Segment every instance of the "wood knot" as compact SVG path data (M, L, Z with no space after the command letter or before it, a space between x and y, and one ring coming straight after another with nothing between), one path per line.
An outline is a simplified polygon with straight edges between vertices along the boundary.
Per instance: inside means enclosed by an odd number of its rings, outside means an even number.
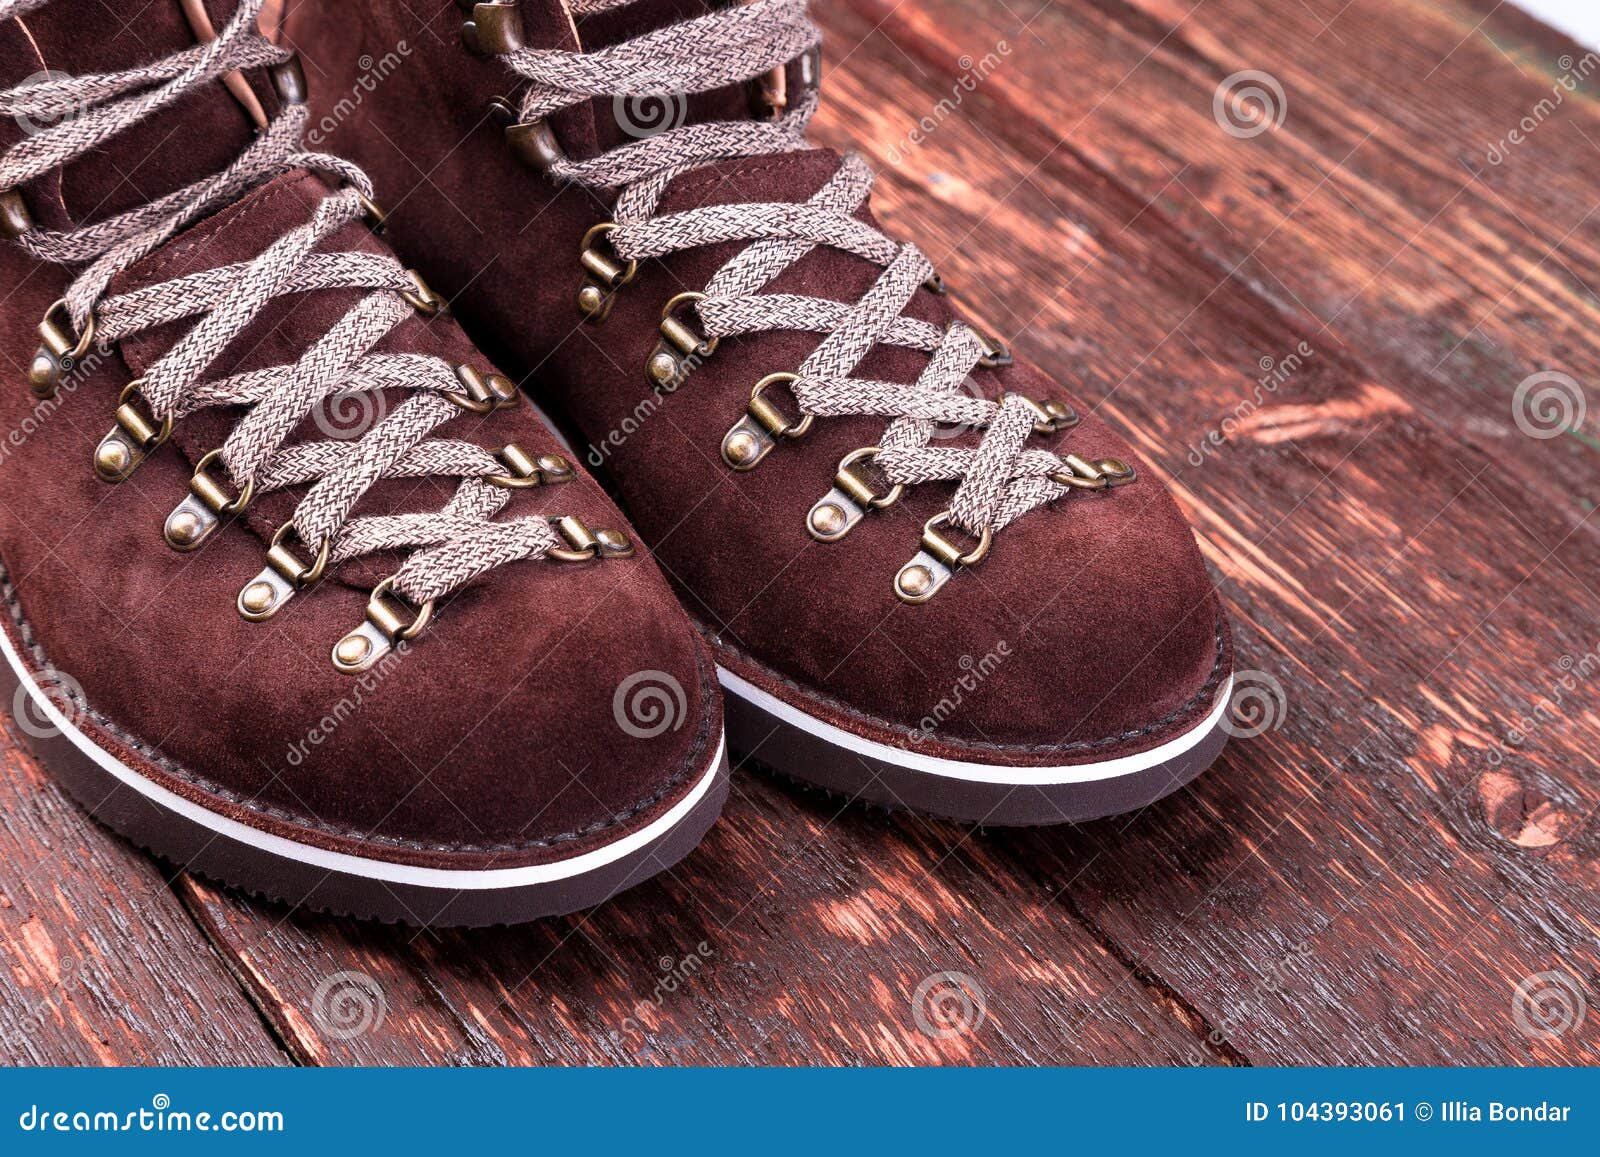
M1501 772L1486 772L1480 777L1478 788L1487 824L1506 841L1525 849L1543 849L1561 842L1575 827L1572 817L1534 789L1528 788L1514 776Z

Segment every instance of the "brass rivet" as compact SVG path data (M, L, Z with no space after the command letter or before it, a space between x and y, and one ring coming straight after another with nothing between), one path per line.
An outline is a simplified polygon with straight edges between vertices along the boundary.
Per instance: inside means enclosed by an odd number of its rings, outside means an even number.
M633 553L633 544L629 537L622 532L610 529L600 529L594 532L597 539L600 543L603 553L617 557L625 557Z
M364 635L352 634L341 640L336 650L336 656L339 662L346 666L355 666L365 660L371 651L371 642Z
M96 453L95 468L102 477L112 479L120 478L130 463L130 454L127 445L116 438L102 443Z
M201 520L191 511L185 510L176 514L169 519L166 528L167 537L175 546L191 546L198 538L202 529Z
M260 614L270 609L276 596L275 591L271 584L264 582L256 582L249 585L241 594L241 604L245 610L253 614Z
M910 596L920 596L926 594L933 585L933 575L926 567L918 565L906 568L900 575L898 581L901 591Z
M553 477L562 477L572 473L572 468L564 457L554 454L540 454L536 460L536 467L542 475Z
M593 285L585 285L580 291L578 297L579 308L586 314L596 314L601 308L604 301L604 295L598 287Z
M677 360L668 352L659 352L651 358L649 364L649 372L652 379L659 383L664 384L670 382L676 375L678 368Z
M811 520L812 526L818 533L829 536L836 535L845 525L845 512L836 504L830 502L821 504L813 510Z
M756 456L759 447L756 438L748 432L741 431L728 438L726 446L727 454L732 461L742 463L750 461Z
M57 363L48 353L41 351L31 361L28 372L29 381L36 390L50 386L53 382L58 372Z

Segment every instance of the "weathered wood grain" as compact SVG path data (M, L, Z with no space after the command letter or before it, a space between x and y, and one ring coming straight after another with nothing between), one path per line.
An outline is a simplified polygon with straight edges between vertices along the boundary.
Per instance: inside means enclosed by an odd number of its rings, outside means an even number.
M1161 977L1251 1061L1583 1061L1597 1056L1593 1031L1533 1042L1514 1027L1512 989L1527 975L1561 968L1592 989L1597 970L1593 751L1600 736L1592 686L1565 693L1565 706L1523 743L1507 742L1516 718L1556 693L1562 666L1594 650L1594 533L1581 502L1548 500L1551 443L1514 434L1507 388L1488 414L1455 400L1467 370L1447 358L1419 406L1419 373L1400 381L1365 361L1370 328L1354 308L1341 317L1337 342L1293 298L1347 254L1358 211L1329 204L1317 219L1330 238L1322 263L1279 268L1293 294L1268 295L1210 240L1185 229L1165 204L1168 175L1143 185L1084 159L1071 142L1105 133L1131 152L1124 130L1090 129L1092 115L1061 145L1067 111L1049 105L1106 56L1108 35L1134 42L1128 63L1191 55L1140 20L1077 38L1097 48L1068 70L1015 35L1014 55L917 149L887 150L927 108L884 63L897 49L927 74L915 88L948 96L963 54L982 56L989 8L956 26L951 5L892 6L864 0L840 30L877 29L832 80L862 117L839 117L886 172L882 201L890 218L919 220L919 236L990 320L1072 375L1169 471L1218 569L1240 633L1242 667L1261 667L1283 686L1288 710L1280 729L1241 743L1192 792L1129 823L995 837L1040 887L1051 889L1125 954L1136 973ZM1193 465L1187 452L1254 395L1262 357L1280 361L1304 339L1315 349L1303 369L1233 424L1229 439ZM1185 155L1259 145L1226 136L1210 118L1210 88L1193 85L1199 115L1167 145ZM1545 331L1570 321L1554 301L1535 327L1505 331L1506 365L1538 368ZM1184 95L1159 79L1119 104L1123 119L1164 116ZM1244 253L1287 225L1218 216L1212 230L1234 232ZM1563 453L1562 467L1592 490L1593 457ZM1502 433L1493 458L1482 451L1477 416ZM1554 225L1596 239L1585 209ZM1479 100L1498 99L1494 70L1478 69ZM1338 162L1284 190L1296 202ZM1104 95L1119 79L1098 72L1090 86ZM1403 236L1372 267L1373 276L1407 243ZM1570 371L1593 380L1593 364L1573 358ZM968 240L974 218L984 220L981 249ZM1496 298L1465 284L1485 312Z
M1328 3L1274 5L1269 18L1253 0L1100 0L1096 3L991 6L944 0L900 6L862 0L864 16L928 70L955 74L961 54L980 59L1004 39L1012 52L979 89L970 109L1005 108L983 130L1011 146L1024 168L1068 159L1129 189L1148 231L1171 230L1277 310L1303 323L1313 345L1355 350L1368 369L1452 433L1493 454L1521 439L1511 417L1516 384L1536 369L1563 368L1580 376L1600 364L1592 276L1597 254L1596 189L1600 176L1600 61L1504 5ZM1224 79L1246 70L1265 70L1282 88L1282 127L1241 140L1217 129L1215 102ZM1593 480L1584 445L1571 437L1550 445L1529 485L1546 501L1571 506ZM1521 144L1500 148L1508 134L1552 95L1561 74L1589 73ZM887 113L903 135L921 108ZM1066 68L1046 44L1072 56Z
M467 933L379 929L295 914L190 885L216 941L241 960L241 973L300 1061L313 1062L492 1064L826 1064L1037 1063L1222 1063L1229 1050L1204 1044L1181 1001L1156 988L1130 983L1119 959L1037 889L1021 887L984 843L951 826L868 814L827 797L744 775L722 823L690 858L663 877L584 915L520 928ZM336 1018L315 1016L316 991L346 971L372 979L365 1008L384 1007L381 1022L346 1040ZM923 1015L931 1032L919 1027L913 996L929 981ZM937 978L948 971L972 977L973 987Z
M1549 1039L1518 1027L1517 986L1548 994L1560 972L1600 1007L1600 808L1595 450L1589 430L1543 440L1520 431L1511 404L1518 382L1537 369L1600 382L1592 277L1600 226L1600 71L1496 165L1486 151L1550 91L1567 41L1495 4L1314 0L1266 8L1243 0L820 1L830 72L819 136L860 146L882 172L876 203L893 229L922 243L975 314L1071 381L1166 475L1196 527L1237 627L1241 666L1283 697L1263 735L1235 741L1211 775L1144 814L1073 829L994 833L865 812L760 776L740 776L726 817L699 851L668 875L581 917L492 933L420 933L288 912L180 877L178 895L258 1010L240 999L168 893L129 888L155 871L61 805L14 754L2 790L49 804L16 845L27 854L81 829L79 864L116 863L119 892L88 867L37 920L55 946L84 920L81 899L106 896L95 929L137 1008L160 992L167 1025L206 1005L205 1050L282 1046L299 1063L1596 1063L1600 1015ZM108 992L85 1027L53 1020L39 1039L69 1060L156 1056ZM1287 94L1283 124L1244 140L1220 129L1212 105L1223 78L1248 68L1270 71ZM913 995L951 971L984 1002L942 1006L967 1024L917 1026ZM960 84L1004 39L1009 48L971 89Z
M282 1064L286 1057L166 882L161 866L89 820L18 748L15 726L7 715L0 725L0 1033L0 1064Z

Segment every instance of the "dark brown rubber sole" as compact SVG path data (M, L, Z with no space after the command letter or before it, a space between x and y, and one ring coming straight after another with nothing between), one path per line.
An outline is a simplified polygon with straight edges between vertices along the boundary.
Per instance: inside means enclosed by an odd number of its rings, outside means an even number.
M601 903L677 863L697 845L719 816L730 789L726 751L719 747L713 765L699 771L689 792L700 797L660 834L603 863L560 878L483 887L487 874L460 872L444 887L362 874L364 864L377 873L424 874L419 871L349 856L343 862L358 870L329 865L322 850L285 840L275 851L218 830L234 823L218 815L213 825L161 803L112 773L59 729L19 725L18 734L38 760L94 818L140 846L185 869L273 901L359 918L424 926L486 926L517 923L574 912ZM20 682L8 657L0 655L0 700L12 714ZM138 777L138 770L117 761L126 772ZM94 744L87 731L80 729L82 740Z
M1039 826L1080 822L1136 811L1182 788L1212 764L1227 741L1226 715L1215 712L1180 740L1183 749L1142 769L1071 782L1047 783L988 782L951 774L938 774L896 761L898 749L888 748L882 757L829 741L827 724L796 725L742 691L740 679L723 670L727 740L737 762L749 762L847 798L893 810L907 810L982 826ZM1218 694L1225 697L1228 685L1225 681ZM1092 764L1081 769L1092 775Z

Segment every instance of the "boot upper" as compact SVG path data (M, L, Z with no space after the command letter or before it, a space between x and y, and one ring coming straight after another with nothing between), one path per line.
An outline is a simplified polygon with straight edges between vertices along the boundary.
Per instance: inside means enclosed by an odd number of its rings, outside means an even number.
M150 373L195 327L192 316L148 327L87 352L45 400L29 392L23 374L41 340L36 327L76 272L6 245L0 249L0 274L12 289L0 321L0 348L18 372L0 399L0 423L11 433L0 461L0 544L6 629L32 665L73 684L76 722L172 790L252 825L331 848L415 863L458 865L540 863L616 839L668 810L706 767L720 743L720 711L711 664L648 552L560 563L547 556L496 566L441 598L429 629L362 674L337 671L329 650L367 616L374 586L406 566L411 550L373 550L332 568L266 622L249 622L235 609L242 589L262 570L274 532L292 521L310 485L273 489L187 554L168 548L162 530L202 462L250 415L249 405L197 409L122 483L96 476L96 453L128 384ZM235 96L216 82L19 190L39 229L72 230L135 208L218 169L254 140L255 126ZM254 259L316 217L341 186L328 176L293 166L176 234L115 277L103 296L112 301ZM158 6L131 28L100 4L54 3L2 26L5 88L39 72L82 76L157 61L195 43L174 5ZM296 362L360 305L366 291L337 286L276 295L205 369L210 382ZM535 411L509 390L511 404L446 422L438 436L494 454L513 444L535 461L571 456ZM569 517L634 541L636 533L580 465L561 483L515 489L499 520ZM447 313L416 309L382 337L375 354L498 373ZM399 388L322 399L284 444L357 442L412 398ZM385 477L360 494L358 516L429 516L458 496L453 477ZM355 220L323 239L320 254L390 254L382 234ZM279 110L274 85L257 71L245 75L269 116ZM637 716L639 688L662 690L667 717ZM9 118L0 124L0 150L30 135ZM220 27L234 6L215 2L210 13Z
M1153 468L1072 389L1020 357L1006 368L974 368L966 389L985 400L1017 394L1070 407L1077 424L1032 437L1029 450L1128 464L1138 479L1126 486L1065 494L999 528L982 564L965 567L924 604L910 605L895 596L896 574L916 555L925 523L953 507L955 481L927 481L867 516L840 541L821 543L806 529L809 512L829 491L844 458L879 445L888 417L821 417L803 438L783 439L752 470L734 470L719 451L765 377L797 370L827 337L799 327L728 336L669 390L652 383L645 366L662 337L663 306L680 294L698 292L751 244L742 238L646 258L612 296L603 321L586 321L577 306L586 238L616 213L615 192L553 180L519 163L505 138L505 108L520 101L519 77L504 61L461 47L461 13L443 11L426 20L373 4L356 29L301 10L295 40L329 45L317 62L335 77L332 92L361 89L361 64L405 44L406 59L381 80L381 96L323 117L397 203L396 244L450 290L475 332L491 332L581 436L589 464L608 482L654 549L722 664L767 690L866 737L956 757L1035 765L1097 759L1149 748L1193 725L1211 706L1232 665L1227 627L1190 529ZM674 176L652 212L655 221L708 206L803 205L837 175L845 159L824 148L725 159ZM589 15L549 0L514 5L528 48L593 52L708 11L702 3L662 0ZM817 243L760 291L856 304L881 281L884 265L833 245ZM600 96L551 113L546 125L567 159L581 163L638 140L637 110L622 97ZM686 95L665 114L678 127L749 115L751 85L738 84ZM853 377L914 384L930 364L927 351L881 342L854 365ZM909 298L903 315L944 330L960 317L951 297L926 287ZM973 447L979 431L942 431L932 446ZM805 90L805 65L796 60L783 71L792 100ZM867 203L854 219L880 229Z

